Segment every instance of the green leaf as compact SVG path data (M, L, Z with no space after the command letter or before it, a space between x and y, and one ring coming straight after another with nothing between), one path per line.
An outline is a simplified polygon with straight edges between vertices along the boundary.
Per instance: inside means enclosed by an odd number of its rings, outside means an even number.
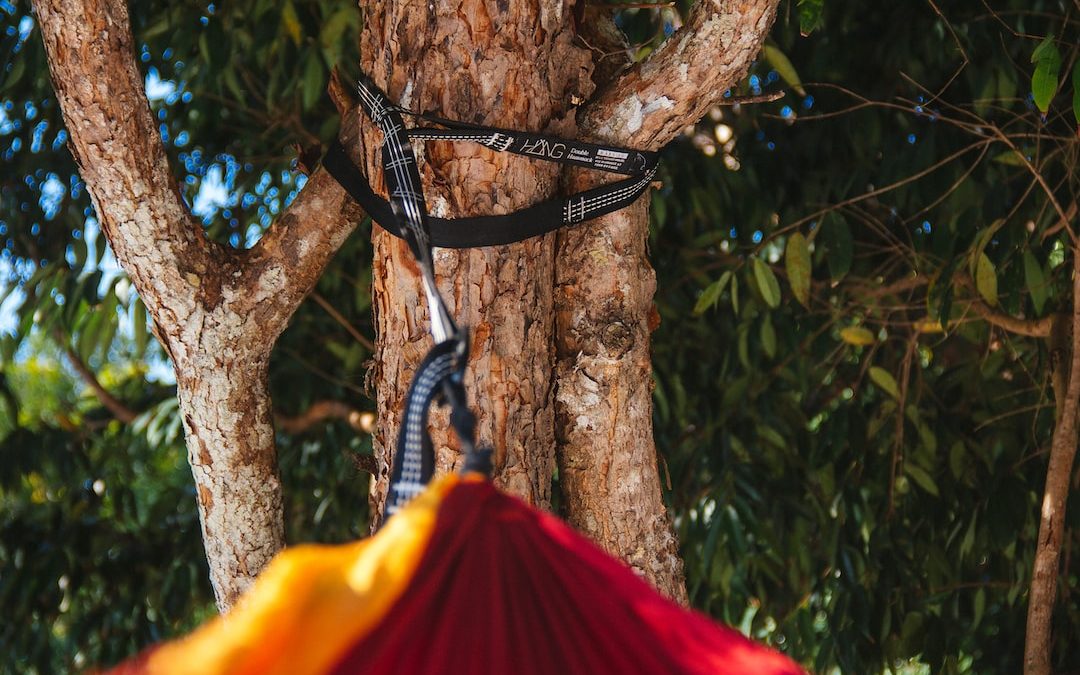
M145 42L164 34L169 31L172 26L172 22L170 16L166 14L154 23L148 26L139 33L141 41Z
M1074 64L1072 75L1073 97L1073 106L1074 118L1079 126L1080 124L1080 61L1076 64Z
M770 359L774 358L776 354L777 342L776 332L771 319L771 314L766 314L761 326L760 333L762 348L768 358Z
M148 318L145 306L140 298L136 297L132 311L133 329L136 353L136 358L144 358L149 342Z
M806 96L806 91L802 85L801 80L790 59L777 47L771 44L766 44L763 48L763 52L765 59L779 75L786 82L801 96Z
M342 7L329 18L321 27L319 40L322 47L329 50L338 47L347 29L358 24L360 15L355 5L347 5Z
M317 52L311 49L306 60L302 86L302 105L305 110L310 110L317 102L324 88L323 66Z
M237 102L246 103L246 98L244 88L240 83L235 68L231 67L226 67L221 72L224 83Z
M969 271L972 277L977 276L977 263L985 248L991 241L996 233L1006 223L1005 219L996 219L986 228L979 232L975 239L971 257L969 259Z
M898 400L900 396L898 387L893 375L883 368L876 366L872 366L869 370L870 379L881 389L894 398Z
M822 22L822 16L824 5L824 0L798 0L798 7L800 30L801 35L805 37L821 26Z
M750 371L754 369L753 363L750 358L749 343L749 333L748 326L742 326L738 332L737 347L737 353L742 364L746 370Z
M1061 60L1060 53L1051 34L1037 47L1032 56L1032 63L1037 64L1032 77L1032 90L1035 104L1043 114L1047 113L1051 102L1058 89Z
M85 363L89 361L97 346L98 337L102 327L107 318L104 312L99 308L90 309L90 316L81 327L77 337L77 352L81 360Z
M809 248L805 236L800 233L795 233L787 241L785 256L785 264L789 282L794 296L805 307L809 308L811 265Z
M971 521L960 544L959 552L961 561L972 551L975 543L976 531L976 522L977 518L973 516Z
M293 41L295 45L299 46L302 41L302 28L294 5L291 0L287 0L282 7L281 14L281 20L286 32Z
M978 292L990 306L996 306L998 302L998 285L996 273L996 268L985 253L980 253L976 265L976 275L975 279Z
M732 308L735 315L738 316L740 307L739 302L738 276L732 276L731 281L731 293L730 293Z
M1018 152L1010 149L1003 152L993 157L991 161L1009 166L1024 167L1025 165L1022 155Z
M1033 52L1031 58L1031 63L1037 63L1052 57L1057 51L1057 49L1053 34L1049 34L1046 38L1043 39Z
M958 480L964 476L967 466L967 452L963 441L958 440L951 446L949 454L949 465L954 477Z
M905 464L905 473L912 478L917 485L930 494L934 496L941 496L938 487L929 473L925 470L914 463L909 462Z
M724 289L732 276L731 270L724 272L719 278L704 289L694 306L693 313L695 316L699 316L716 304Z
M985 588L979 588L975 594L973 605L973 618L971 626L971 630L977 627L981 621L984 615L986 606L986 592Z
M1031 249L1025 251L1023 256L1025 280L1036 314L1041 315L1049 295L1049 291L1046 278L1040 265Z
M853 257L853 243L852 234L849 227L843 218L835 214L830 214L824 220L821 226L825 246L828 254L826 258L831 277L835 281L839 281L845 277L851 269Z
M26 70L26 58L24 55L23 58L15 58L10 70L6 74L0 81L0 92L4 92L13 89L19 82Z
M874 344L876 340L872 332L864 328L860 327L851 326L841 329L840 334L841 339L846 343L855 346L869 346Z
M758 258L752 258L752 268L754 279L763 298L770 308L777 308L781 300L781 294L778 281L772 269L764 262Z

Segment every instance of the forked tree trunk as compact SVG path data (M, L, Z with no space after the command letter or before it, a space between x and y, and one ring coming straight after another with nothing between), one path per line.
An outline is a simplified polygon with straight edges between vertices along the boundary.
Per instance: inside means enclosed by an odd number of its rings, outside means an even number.
M654 278L644 253L648 209L642 202L593 224L559 232L559 255L553 257L551 236L503 247L436 253L442 288L460 322L475 331L467 385L479 418L479 440L496 448L496 481L535 505L548 505L556 441L569 518L609 551L624 558L663 592L685 602L682 566L661 494L651 423L650 315ZM593 56L577 38L572 6L548 0L535 5L478 0L417 4L393 0L369 5L362 40L362 65L392 98L415 109L488 125L578 135L571 103L589 99ZM584 131L595 139L656 149L671 139L679 128L700 118L746 70L770 27L778 0L702 0L685 28L639 67L621 75L585 108ZM381 471L371 490L377 525L404 397L415 365L430 345L417 272L404 243L376 229L374 275L379 368L376 374L380 420L375 446ZM557 169L473 146L428 146L422 168L430 209L441 216L463 216L507 212L548 196L556 184ZM443 417L432 425L440 469L453 467L460 457ZM368 173L379 190L378 132L368 126L363 134ZM553 417L554 391L560 418Z
M644 198L632 206L585 225L560 231L556 265L557 431L560 468L568 519L614 555L621 557L669 596L687 602L682 561L663 501L652 426L650 334L659 320L652 303L656 279L647 257L648 208ZM702 0L696 4L685 26L644 61L603 88L583 109L579 119L582 133L592 140L656 150L672 140L685 125L695 123L745 74L774 21L778 0ZM577 171L571 186L580 190L595 185L595 178Z
M251 250L238 252L210 242L183 203L145 96L142 77L136 66L125 0L35 0L35 6L57 96L71 140L70 148L92 199L104 233L155 322L155 334L173 362L190 463L193 471L210 574L219 608L225 612L284 543L281 487L277 467L267 375L267 362L275 340L360 216L345 192L323 172L317 172L271 230ZM343 139L355 143L355 123L343 124Z
M343 190L321 170L315 173L293 203L251 251L235 252L210 242L182 203L136 69L125 0L35 0L51 72L75 156L110 244L153 317L158 338L173 360L210 569L219 607L225 611L283 542L280 486L277 474L265 365L273 343L356 221L358 213ZM652 281L642 253L645 209L640 205L608 221L562 240L568 261L556 273L554 235L504 247L436 254L444 292L460 321L473 329L473 357L467 383L480 417L479 440L496 448L497 482L536 505L548 506L555 451L553 344L561 349L563 438L566 466L570 515L609 549L628 558L664 591L681 598L681 580L661 501L648 422L647 310ZM576 40L571 7L555 0L531 4L476 0L422 3L386 0L367 10L362 42L363 65L395 100L462 120L570 135L578 133L570 106L592 94L590 54ZM604 92L589 108L585 131L612 142L656 147L702 113L744 69L768 28L777 0L701 0L687 30ZM385 473L409 376L430 343L414 266L403 243L376 229L374 237L381 426L375 445ZM548 196L559 182L558 169L468 145L430 147L424 169L430 205L440 215L475 215L510 211ZM589 397L571 395L579 376L603 371L607 426L586 424L571 434L580 416L596 415ZM364 160L375 185L382 183L376 159L379 134L368 125L363 137ZM437 420L435 438L443 470L457 463L456 444ZM604 472L613 465L627 483L608 495ZM555 275L559 275L561 336L553 336ZM340 136L355 148L355 117L349 115ZM373 501L381 506L385 480L375 482ZM612 305L624 313L617 321L603 321ZM627 280L634 290L626 296L618 280ZM571 353L580 343L584 361Z

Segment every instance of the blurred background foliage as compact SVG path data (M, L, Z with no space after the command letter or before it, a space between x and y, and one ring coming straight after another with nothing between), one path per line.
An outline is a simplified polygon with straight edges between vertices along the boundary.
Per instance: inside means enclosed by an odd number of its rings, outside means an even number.
M784 0L766 51L728 100L666 150L661 189L654 193L650 244L661 324L654 336L656 434L695 606L777 646L819 672L1018 672L1048 446L1055 423L1055 369L1063 347L1052 337L1024 337L1004 317L1031 326L1071 307L1068 222L1077 219L1078 9L1074 2L1043 0L968 0L875 4ZM108 251L69 153L28 1L0 0L0 365L0 608L0 670L47 673L114 661L151 642L186 630L213 611L169 365L151 337L144 309ZM215 239L248 247L304 184L294 159L333 138L339 121L324 92L332 66L354 75L360 14L345 0L222 3L146 1L130 6L139 59L183 195ZM322 401L346 402L357 411L374 410L364 379L371 353L370 244L360 233L349 240L279 342L270 368L274 401L283 419ZM345 541L365 533L368 436L355 416L278 435L289 541ZM1063 671L1080 670L1080 503L1069 507L1055 627L1055 665ZM648 8L608 7L640 60L676 30L690 5L681 2Z

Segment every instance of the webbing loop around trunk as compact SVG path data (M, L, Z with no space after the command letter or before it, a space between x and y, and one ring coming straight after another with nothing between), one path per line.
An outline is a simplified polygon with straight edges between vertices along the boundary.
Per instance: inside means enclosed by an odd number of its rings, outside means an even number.
M585 142L542 134L475 125L411 111L392 104L376 86L365 77L359 83L362 110L381 128L390 114L400 121L402 115L412 116L447 128L417 127L405 130L403 123L390 125L403 147L401 161L413 157L409 140L474 142L499 152L508 152L531 158L623 175L627 178L568 196L556 197L508 214L445 219L423 213L429 243L434 246L457 249L509 244L551 232L563 226L584 222L626 207L647 191L657 171L659 160L658 153ZM376 194L362 171L354 164L341 144L335 141L323 158L322 165L380 226L395 236L409 239L410 233L394 215L392 203ZM423 210L422 193L416 203ZM410 169L416 171L414 157ZM392 166L395 172L403 167Z
M419 366L410 385L390 477L385 514L391 516L423 490L434 472L434 453L427 427L431 404L438 399L451 407L450 421L466 453L465 470L491 472L490 451L475 448L475 417L468 408L463 382L468 353L468 335L455 324L436 286L432 246L463 248L511 243L603 215L627 206L647 190L657 169L658 154L523 132L484 127L409 111L393 104L371 80L363 75L358 83L361 108L385 136L381 148L384 181L389 200L376 196L363 173L351 161L339 142L324 157L323 166L385 230L404 239L419 265L435 344ZM417 163L411 144L411 140L473 141L494 150L625 175L625 179L566 197L551 199L508 215L452 219L435 218L428 215ZM445 129L425 127L407 129L401 116L405 114L437 124Z

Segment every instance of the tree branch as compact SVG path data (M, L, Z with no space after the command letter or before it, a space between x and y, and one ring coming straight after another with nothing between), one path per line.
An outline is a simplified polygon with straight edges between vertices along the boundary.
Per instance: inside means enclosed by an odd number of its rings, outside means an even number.
M1025 675L1049 675L1051 671L1051 635L1053 608L1056 600L1060 558L1064 534L1064 524L1071 472L1077 450L1077 431L1080 400L1080 247L1073 246L1073 299L1071 351L1065 400L1053 434L1044 493L1040 511L1040 525L1030 591L1026 632L1024 670Z
M250 251L242 274L235 282L241 288L251 284L269 268L277 267L280 291L261 300L260 311L266 312L278 334L283 329L298 306L313 288L333 256L363 217L363 212L343 188L323 168L314 171L296 198ZM352 155L354 161L359 161L359 120L356 106L352 105L335 73L329 92L342 115L339 139ZM373 349L368 340L366 346Z
M994 309L976 296L968 301L971 309L983 319L992 325L1014 334L1032 337L1049 337L1056 317L1052 315L1036 319L1017 318ZM956 273L955 280L957 285L977 294L973 281L966 273Z
M117 419L126 424L133 422L139 413L128 407L104 388L94 373L81 358L76 351L63 342L65 353L73 368L94 394L100 403Z
M374 353L375 349L374 343L359 332L335 307L320 294L316 292L311 292L310 297L350 334L355 340L366 348L369 352Z
M211 244L184 205L145 95L143 79L135 64L126 2L115 0L34 0L33 6L40 25L55 90L71 140L69 145L80 174L87 184L98 217L117 258L155 315L167 304L175 309L192 303L193 289L204 275L213 274Z
M331 419L340 419L345 421L356 431L367 433L371 432L374 419L373 414L360 411L341 401L322 400L314 403L307 409L295 416L289 416L279 413L275 414L275 425L279 430L291 435L299 434L316 425Z
M580 127L594 138L631 145L645 149L658 149L677 136L683 127L698 120L723 97L724 92L744 75L771 27L779 0L703 0L696 4L686 24L646 59L597 94L582 112Z

